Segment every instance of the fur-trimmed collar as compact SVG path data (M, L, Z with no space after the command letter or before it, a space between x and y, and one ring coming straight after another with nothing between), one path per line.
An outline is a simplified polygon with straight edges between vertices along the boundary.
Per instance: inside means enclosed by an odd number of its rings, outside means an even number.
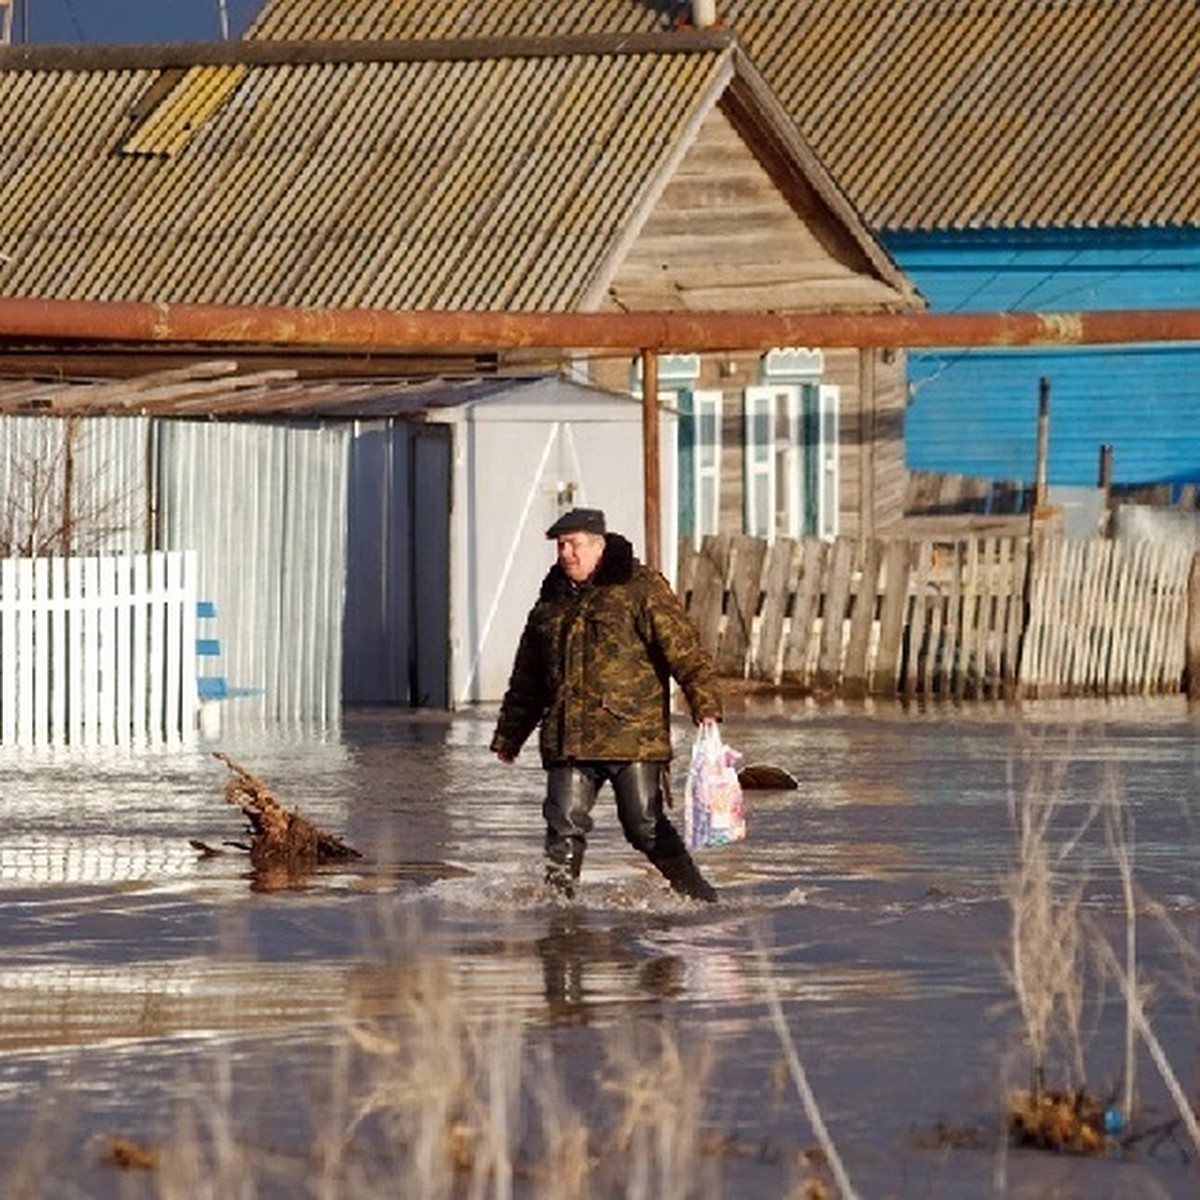
M550 600L562 598L576 593L580 587L617 585L626 583L631 579L636 561L631 543L621 534L611 532L606 535L606 544L599 563L591 578L585 584L575 585L567 576L557 561L544 578L539 595L539 600Z

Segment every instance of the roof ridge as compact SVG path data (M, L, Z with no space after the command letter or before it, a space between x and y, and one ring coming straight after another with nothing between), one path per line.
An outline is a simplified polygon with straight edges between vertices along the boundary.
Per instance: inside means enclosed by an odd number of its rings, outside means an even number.
M629 55L649 53L700 53L725 50L736 41L734 34L725 28L699 29L685 28L651 33L612 33L448 39L321 40L242 40L170 43L151 45L26 45L0 47L0 71L73 71L176 68L234 65L259 66L334 63L475 60L581 55Z

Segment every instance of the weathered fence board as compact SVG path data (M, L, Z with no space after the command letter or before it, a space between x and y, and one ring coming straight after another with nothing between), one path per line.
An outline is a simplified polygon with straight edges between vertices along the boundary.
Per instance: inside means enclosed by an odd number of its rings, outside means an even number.
M1191 551L1176 544L1073 541L1043 535L1036 537L986 537L944 541L781 539L769 545L749 538L708 537L692 563L683 547L680 575L693 581L685 597L721 672L820 693L982 698L1175 691L1185 686Z
M764 593L759 627L758 654L750 658L749 677L773 682L781 676L784 628L789 615L790 586L799 569L799 544L794 538L779 538L770 545L763 577Z
M842 687L843 695L859 697L866 693L869 675L868 668L876 622L876 612L882 554L880 542L871 539L865 545L858 585L851 608Z
M1028 584L1031 561L1029 542L1026 538L1010 543L1013 554L1013 570L1009 580L1010 590L1004 603L1004 640L1006 659L1002 677L1002 695L1012 694L1019 685L1023 633L1028 619Z
M716 658L723 624L724 598L730 554L730 540L706 535L690 569L692 579L689 607L701 633L706 649Z
M1189 699L1200 699L1200 554L1192 559L1189 571L1186 610L1186 663L1185 670L1186 674L1185 687Z
M795 582L795 590L790 608L791 616L781 675L781 681L807 686L810 681L810 648L820 612L820 599L823 588L827 546L824 542L808 539L803 544L800 572Z
M715 658L717 671L723 675L742 676L746 672L755 620L758 613L763 565L767 547L765 540L742 535L732 540L726 568L726 618Z
M883 569L879 584L882 596L879 613L877 651L873 663L868 669L871 694L889 694L894 691L900 665L907 618L908 600L907 580L911 558L910 542L897 540L886 544L883 553Z
M828 567L827 583L824 592L816 679L817 687L823 691L835 690L840 683L844 653L845 618L848 606L857 545L848 539L841 538L834 541Z
M906 631L905 645L902 660L904 671L903 694L910 696L929 689L929 680L920 675L922 666L930 660L927 642L930 579L933 551L932 545L926 542L917 544L914 575L907 588L912 597L911 613ZM894 586L900 586L899 580Z
M1028 696L1049 696L1087 693L1120 694L1178 691L1183 687L1187 631L1187 591L1193 556L1190 549L1176 544L1143 541L1129 544L1099 540L1084 542L1049 541L1034 548L1037 562L1022 667L1022 688Z

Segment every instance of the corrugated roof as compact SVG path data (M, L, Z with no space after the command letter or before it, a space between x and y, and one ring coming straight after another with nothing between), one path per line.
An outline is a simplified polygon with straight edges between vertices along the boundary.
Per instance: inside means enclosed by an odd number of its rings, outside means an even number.
M827 222L862 274L883 281L890 299L912 297L912 289L796 134L761 80L727 35L613 37L455 42L226 43L208 47L61 49L0 54L0 93L6 145L0 165L0 294L43 298L430 310L577 310L596 307L630 243L710 114L729 97L744 132L782 162L799 210L819 196Z
M879 230L1200 226L1200 4L1195 0L876 0L718 0L717 10L791 113L802 135L872 227ZM444 38L667 29L688 18L690 3L667 0L360 0L271 0L248 36L258 38Z
M188 71L164 93L159 70L0 70L5 150L0 166L0 293L54 297L428 309L513 308L571 310L588 294L617 236L628 227L679 140L731 72L730 50L462 58L442 61L303 62Z
M550 37L565 33L658 32L674 27L690 10L689 3L666 0L520 0L516 4L503 0L337 0L268 0L246 37L286 40L327 39L487 38L505 36Z
M245 68L241 66L200 66L179 73L166 71L164 81L170 84L159 94L153 95L152 102L145 104L145 116L137 119L129 138L121 147L122 153L172 154L183 148L232 94L244 78Z

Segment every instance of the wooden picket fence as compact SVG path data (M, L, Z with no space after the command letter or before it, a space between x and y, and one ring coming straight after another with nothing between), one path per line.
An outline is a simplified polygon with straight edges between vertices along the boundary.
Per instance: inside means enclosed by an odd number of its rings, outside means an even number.
M722 535L707 538L698 551L685 544L680 550L679 589L722 676L758 680L815 694L993 698L1178 691L1183 686L1191 549L1163 543L1070 542L1060 537L966 537L956 540L774 540Z
M1195 555L1191 545L1177 541L1114 542L1099 538L1079 543L1052 538L1038 548L1031 585L1030 614L1025 638L1021 675L1026 695L1047 695L1170 693L1184 688L1189 618L1189 580Z
M145 741L178 742L195 732L197 708L195 554L191 551L81 558L0 558L0 745L117 745Z

